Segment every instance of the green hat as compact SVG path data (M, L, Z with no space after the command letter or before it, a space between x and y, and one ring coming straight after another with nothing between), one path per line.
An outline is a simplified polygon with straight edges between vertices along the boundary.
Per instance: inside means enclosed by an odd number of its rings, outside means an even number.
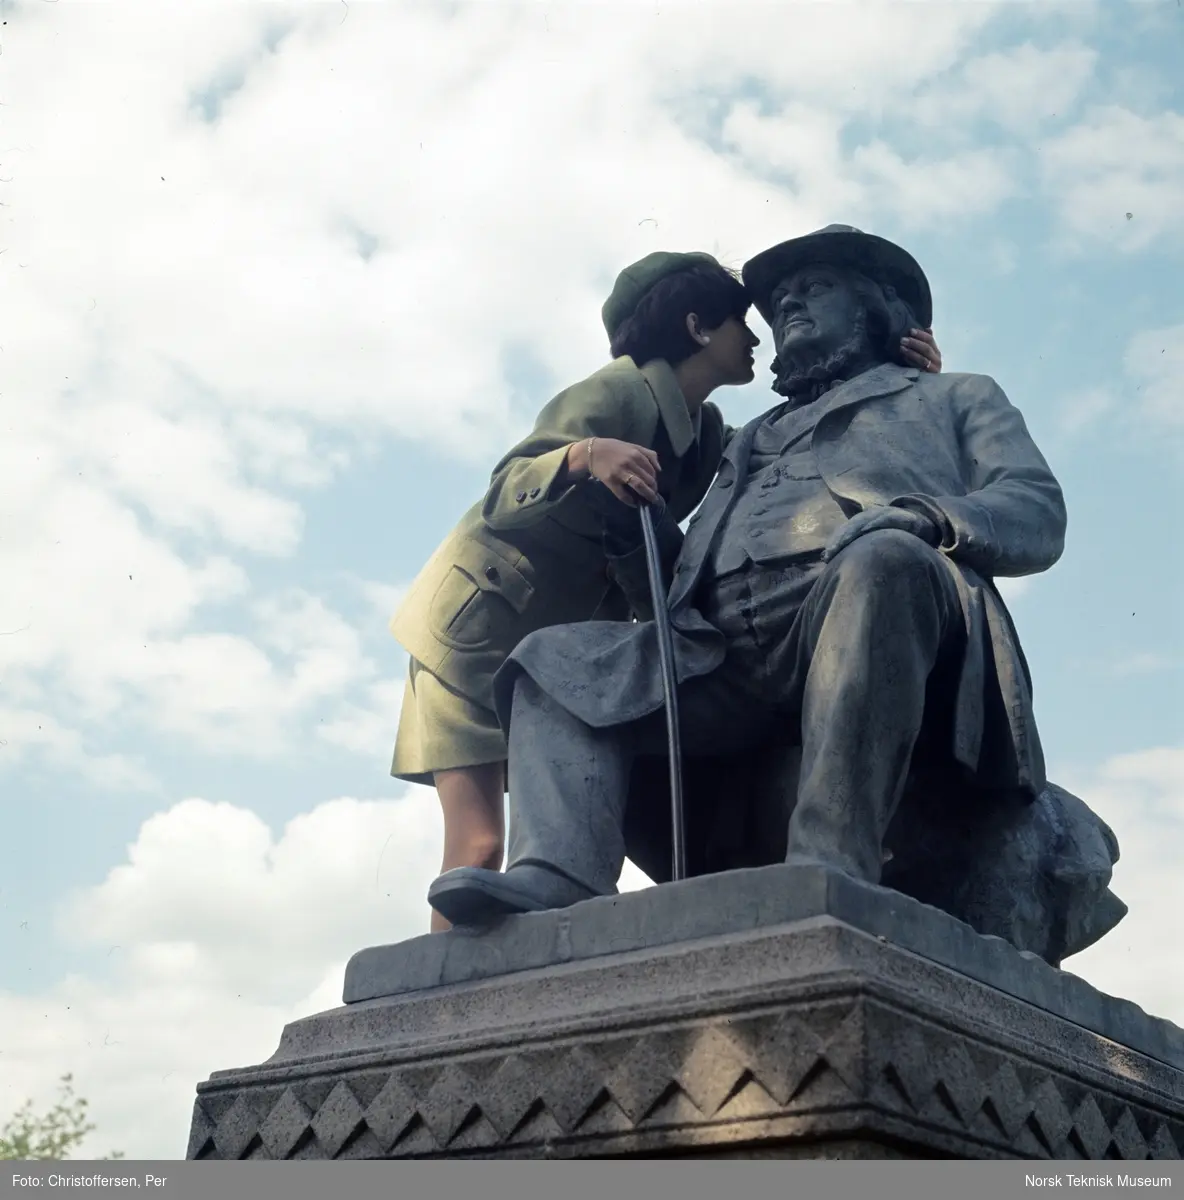
M857 269L878 282L892 285L900 297L909 303L922 327L932 326L932 296L926 276L914 258L903 249L884 239L845 225L831 225L808 235L783 242L759 254L743 266L743 279L755 306L767 322L771 324L773 291L785 277L812 263L825 263Z
M671 275L695 266L709 265L719 267L718 261L709 254L698 252L681 253L677 252L655 251L620 272L610 295L602 307L602 319L610 340L625 321L633 314L644 295L657 283Z

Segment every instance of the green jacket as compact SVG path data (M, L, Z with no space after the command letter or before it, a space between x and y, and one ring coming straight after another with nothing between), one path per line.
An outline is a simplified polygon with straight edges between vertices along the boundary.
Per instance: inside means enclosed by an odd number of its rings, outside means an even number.
M491 678L508 654L526 634L545 626L591 619L628 619L631 607L615 584L603 540L605 504L620 505L605 487L593 481L563 485L558 480L570 444L589 437L613 438L657 449L660 461L659 487L673 519L680 522L696 508L713 480L729 433L718 407L707 402L693 420L670 366L660 359L640 368L623 356L556 396L540 413L532 433L509 452L495 468L485 498L468 511L418 575L389 627L398 641L426 669L468 697L492 708Z

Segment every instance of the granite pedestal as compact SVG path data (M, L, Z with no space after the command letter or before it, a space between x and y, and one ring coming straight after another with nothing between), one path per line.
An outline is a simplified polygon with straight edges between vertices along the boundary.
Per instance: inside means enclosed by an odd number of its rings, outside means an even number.
M343 1007L289 1024L274 1055L261 1065L216 1073L198 1087L187 1157L212 1158L552 1157L1179 1158L1184 1147L1184 1031L898 893L815 868L776 866L705 877L507 921L481 934L458 931L360 951L347 967Z

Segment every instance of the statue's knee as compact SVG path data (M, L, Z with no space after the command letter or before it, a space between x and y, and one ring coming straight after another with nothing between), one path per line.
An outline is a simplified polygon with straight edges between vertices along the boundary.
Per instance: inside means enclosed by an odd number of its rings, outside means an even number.
M859 536L834 559L834 566L850 571L871 572L878 578L886 573L893 575L918 569L927 569L934 560L936 552L922 539L911 533L895 529L874 530Z

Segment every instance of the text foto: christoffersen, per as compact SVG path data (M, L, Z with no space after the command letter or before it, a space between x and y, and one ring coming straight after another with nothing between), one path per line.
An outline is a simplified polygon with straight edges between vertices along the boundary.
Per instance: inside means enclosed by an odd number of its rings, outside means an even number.
M142 1176L130 1175L82 1174L66 1174L54 1172L42 1177L34 1175L13 1173L12 1178L12 1188L24 1187L75 1188L110 1187L163 1187L168 1177L147 1173Z

